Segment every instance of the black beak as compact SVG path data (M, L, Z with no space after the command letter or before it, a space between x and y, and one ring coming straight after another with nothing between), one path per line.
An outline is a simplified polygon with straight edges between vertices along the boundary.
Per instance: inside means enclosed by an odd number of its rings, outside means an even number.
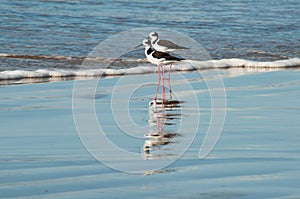
M142 44L139 45L133 48L136 49L140 47L144 45Z

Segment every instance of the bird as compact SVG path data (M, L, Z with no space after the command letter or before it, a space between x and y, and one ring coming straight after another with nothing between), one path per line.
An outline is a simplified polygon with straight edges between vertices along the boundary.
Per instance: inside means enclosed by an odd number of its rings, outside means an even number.
M154 99L155 102L157 99L159 84L160 86L161 76L162 76L162 98L163 102L165 99L165 95L164 97L165 92L164 81L164 70L163 66L164 66L167 64L172 64L180 61L184 59L173 56L166 52L161 52L153 48L149 39L144 39L142 43L144 45L145 49L145 55L147 59L149 62L158 66L158 81L156 89L156 93ZM170 91L170 97L171 99L171 94L172 92L170 84L170 75L169 73L168 83L169 81ZM162 75L160 73L161 69L162 71Z
M155 49L152 45L150 41L151 40L145 39L143 40L143 44L145 48L145 54L148 61L153 64L158 65L164 65L174 63L182 60L184 59L173 56L166 52L162 52Z
M181 50L188 49L187 47L184 47L176 44L168 40L160 40L157 32L150 32L149 35L148 39L150 40L152 47L156 50L160 52L164 52L167 53L172 52L177 50ZM169 70L169 72L168 77L169 75L168 81L170 81L170 74L172 67L172 63L170 63ZM171 93L170 96L171 98Z
M178 50L188 49L188 48L181 46L178 45L168 40L160 40L157 32L150 32L148 39L151 41L151 44L154 49L161 52L172 52Z

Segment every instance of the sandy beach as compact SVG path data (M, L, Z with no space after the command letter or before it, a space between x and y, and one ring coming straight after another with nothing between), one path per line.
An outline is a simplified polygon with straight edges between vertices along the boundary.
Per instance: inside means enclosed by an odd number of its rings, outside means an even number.
M0 129L1 133L0 146L1 153L0 162L0 198L206 198L299 198L300 161L299 134L300 106L299 102L300 94L299 70L251 71L244 69L220 70L226 93L226 118L224 127L217 143L209 155L203 159L199 159L199 150L204 139L211 118L210 109L211 100L206 83L197 71L184 73L172 74L173 99L181 102L178 106L166 107L163 130L164 138L158 139L152 137L155 133L159 123L149 108L155 89L156 74L135 75L86 80L74 80L55 82L1 86L0 111L1 124ZM141 163L145 165L145 171L135 174L116 170L97 160L88 151L80 139L73 117L74 98L74 84L91 82L97 85L94 95L81 94L84 101L90 100L94 102L98 122L109 140L122 149L139 155ZM122 104L134 83L137 89L131 94L128 102L129 114L134 124L144 130L125 134L119 129L111 107L112 101ZM100 152L106 159L121 165L130 165L131 160L109 148ZM162 163L167 160L172 160L172 164L157 170L147 170L147 165ZM195 134L193 135L195 129L187 128L194 122L196 113L200 114L199 125ZM193 90L184 90L182 76L192 86ZM192 139L192 143L181 157L183 143L189 143ZM190 102L190 96L196 96L199 106ZM140 87L136 81L140 79L150 83ZM117 84L120 80L119 91L112 97ZM117 108L116 112L122 114L122 108ZM85 122L86 127L90 125L88 118ZM101 140L94 143L103 143Z

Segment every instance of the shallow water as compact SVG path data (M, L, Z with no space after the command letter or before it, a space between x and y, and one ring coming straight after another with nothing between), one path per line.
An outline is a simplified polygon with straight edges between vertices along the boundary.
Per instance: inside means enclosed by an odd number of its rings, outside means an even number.
M183 1L137 1L133 2L115 1L17 1L1 0L0 5L0 47L0 138L0 198L202 198L299 198L300 161L299 134L300 125L299 82L300 17L298 0L260 1ZM184 34L198 42L204 48L199 51L186 51L196 55L187 63L173 65L172 80L173 100L177 102L167 106L149 106L155 93L157 76L153 74L157 69L144 61L143 49L135 49L116 59L98 56L85 59L99 43L123 31L150 27L167 29ZM211 152L203 159L199 158L199 149L211 140L217 141ZM221 134L213 134L206 140L209 128L221 125L223 111L227 111ZM96 123L104 133L105 139L94 136L86 144L84 138L102 131L93 129ZM218 68L225 87L212 87L219 76L213 68ZM105 142L106 138L122 151L117 151ZM216 102L225 102L225 106L211 106ZM74 102L84 105L90 102L93 106L74 106ZM178 35L161 34L166 38L174 38ZM116 52L116 46L112 45L108 52ZM81 85L85 87L76 91L74 85ZM142 37L131 43L137 45L144 35ZM210 121L219 117L217 124ZM113 62L107 67L102 67L108 62ZM165 96L170 97L168 88ZM145 37L150 30L146 28ZM87 113L92 110L93 117ZM123 171L138 172L133 174Z
M135 28L152 27L165 28L185 34L195 40L206 50L212 59L235 58L262 61L270 61L289 58L299 57L300 19L299 0L259 1L245 1L241 2L233 0L227 1L162 1L154 1L150 2L140 1L131 2L119 1L95 1L91 0L87 2L75 1L16 1L2 0L0 4L1 35L0 37L1 53L12 55L23 55L23 58L1 57L0 71L19 69L28 70L65 68L70 69L77 68L81 63L81 58L87 56L90 51L102 41L118 33ZM51 57L76 57L72 60L40 59L35 57L40 55ZM143 57L143 52L136 52L130 55L137 58ZM136 38L140 40L144 38Z
M120 128L116 128L116 116L112 117L111 103L122 104L132 87L134 80L141 78L150 83L156 79L156 75L129 76L101 79L102 80L78 81L88 86L90 81L98 84L95 95L82 92L80 97L86 102L90 100L94 101L96 113L100 126L104 129L107 136L118 147L139 155L146 165L171 160L177 160L168 166L157 170L146 170L139 174L131 174L114 170L97 161L88 153L79 139L73 119L72 96L74 81L56 82L41 84L30 84L0 87L1 95L0 117L2 122L1 129L1 143L0 197L7 198L29 197L34 198L97 198L101 197L124 198L142 197L148 198L296 198L300 196L298 187L300 176L299 165L300 158L299 137L299 70L286 70L259 72L240 69L220 70L226 90L227 108L226 121L220 138L210 154L204 159L198 159L199 151L211 119L211 100L204 77L214 78L202 70L202 78L198 72L173 74L172 83L174 100L186 99L176 107L165 107L165 122L170 124L163 126L161 134L167 137L157 139L154 135L157 131L157 119L163 116L157 117L149 112L149 104L155 92L155 84L145 84L142 88L136 85L138 89L130 97L128 107L133 122L138 126L146 127L144 131L133 131L128 135ZM116 153L110 147L100 153L107 155L108 159L116 161L118 165L132 165L134 159L127 159L120 151ZM194 122L193 116L196 112L200 112L200 123L194 139L192 135L194 129L180 127L186 118ZM182 152L182 143L193 138L193 143L178 161L176 155ZM182 91L184 81L180 78L185 77L195 90ZM123 92L112 97L114 87L121 80L120 88ZM189 95L198 97L199 107L189 101ZM92 118L87 118L86 127L92 126ZM124 116L124 109L116 109L117 113ZM94 139L100 146L103 141ZM145 144L150 147L145 151ZM79 112L84 116L86 111ZM140 136L138 139L131 136Z

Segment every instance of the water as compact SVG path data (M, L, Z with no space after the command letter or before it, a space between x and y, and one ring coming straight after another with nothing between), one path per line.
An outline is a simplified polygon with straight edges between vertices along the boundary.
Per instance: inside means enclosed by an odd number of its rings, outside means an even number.
M292 199L299 198L300 168L299 104L300 90L299 70L285 70L270 72L251 73L240 68L240 75L237 69L228 69L222 75L227 95L226 122L218 142L211 153L204 159L198 159L198 153L211 121L211 95L207 87L207 82L195 72L185 73L194 90L184 90L185 83L176 74L172 74L173 99L191 99L196 96L200 106L185 100L176 106L157 107L158 114L153 113L149 104L155 92L155 84L140 86L143 81L148 83L156 80L155 74L109 78L101 78L94 95L89 94L90 85L98 83L98 79L81 81L86 89L78 93L79 100L73 95L74 81L69 81L40 84L29 84L5 86L0 86L0 116L1 120L0 131L0 198L154 198L200 198L204 199L237 198L246 199L261 198ZM103 149L101 162L96 161L86 149L77 135L78 123L92 129L95 117L109 140L124 151L109 147ZM147 165L162 163L169 160L174 160L182 150L181 145L188 140L193 142L184 155L172 164L159 170L147 170ZM130 174L111 169L112 164L105 165L104 158L110 160L122 169L127 165L132 167L141 166L146 170L144 174ZM94 102L95 111L92 116L88 114L90 106L77 107L83 121L74 123L74 99L86 103ZM117 124L119 117L128 115L122 119L127 120L130 115L133 122L138 125L135 131L126 131L126 123ZM146 160L139 164L123 155L126 150ZM192 140L194 128L190 128L190 124L197 120L196 113L200 113L199 124L196 135ZM104 147L105 140L93 138L96 147ZM164 119L166 123L164 127L158 126ZM128 106L121 108L117 108L127 102ZM113 115L112 108L116 108L117 114ZM203 75L213 71L201 71ZM122 82L117 89L115 85L120 81ZM88 135L94 131L83 131ZM179 128L185 124L189 125L185 128ZM163 132L157 133L161 128Z
M32 1L0 0L0 85L6 84L10 86L0 86L0 138L0 198L138 198L299 198L300 160L299 138L300 40L300 0L226 1L217 0L189 1L137 1L133 2L117 1L40 0ZM149 106L155 92L156 74L130 76L125 74L155 73L156 68L146 62L142 49L136 50L113 62L108 71L100 65L108 61L100 56L90 62L96 63L80 70L82 62L99 43L121 32L148 26L167 29L184 34L200 43L214 61L196 61L173 66L174 70L199 70L201 71L172 73L172 86L174 97L181 103L173 107L165 107L152 111ZM74 113L74 84L94 82L101 82L95 90L91 87L78 93L84 103L93 102L96 119L113 143L127 151L136 153L145 160L143 164L157 163L175 159L181 152L181 144L191 140L193 129L189 127L196 119L195 115L200 113L199 129L191 145L183 156L169 166L159 170L148 170L141 176L116 171L95 160L85 148L79 138ZM210 89L207 79L215 82L214 70L200 70L204 68L210 69L212 64L225 70L219 70L226 92L226 119L219 141L206 159L198 159L199 151L212 120L212 104L214 99L222 99L219 95L214 98L214 89ZM112 116L112 109L124 105L116 115L125 127L133 122L147 129L125 135ZM127 159L108 148L100 152L119 165L130 165L132 159ZM80 76L97 77L103 75L125 75L117 78L104 78L81 81L64 81ZM91 127L93 119L79 109L79 116L84 117L86 127ZM10 85L10 84L52 81L57 79L62 82L57 83ZM181 99L196 95L200 108L187 100ZM188 80L193 89L184 89L183 80ZM122 121L129 112L132 122ZM178 131L180 124L188 124L186 128ZM122 79L126 84L114 85ZM142 139L132 139L137 133ZM164 38L172 38L172 34ZM199 56L191 59L199 60Z
M0 28L1 34L0 39L1 53L7 55L20 55L24 57L0 56L0 71L15 70L62 69L77 69L80 65L83 58L87 56L90 51L102 41L118 33L135 28L152 27L165 28L185 34L200 43L207 51L212 59L236 58L260 61L271 61L299 57L300 41L300 2L296 0L284 0L274 1L270 0L258 1L238 1L234 0L224 1L219 0L209 1L153 1L149 2L141 1L130 2L124 1L98 1L94 0L86 1L17 1L1 0L0 5ZM133 54L135 58L144 58L142 51Z

